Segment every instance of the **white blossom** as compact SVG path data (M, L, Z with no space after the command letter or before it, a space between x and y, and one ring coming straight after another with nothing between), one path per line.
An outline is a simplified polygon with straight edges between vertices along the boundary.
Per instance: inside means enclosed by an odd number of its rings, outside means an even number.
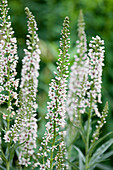
M35 113L37 108L36 99L37 89L38 85L38 81L37 77L39 76L39 71L38 73L39 68L40 56L40 52L38 44L39 42L38 34L36 33L37 29L37 25L33 15L32 14L29 10L28 8L25 9L28 19L28 39L26 40L27 48L23 51L25 52L25 56L22 61L22 66L21 79L20 88L19 101L20 107L18 111L17 112L17 116L14 124L11 129L12 134L11 138L16 144L17 140L23 146L20 146L19 159L19 164L24 165L27 167L31 164L30 159L33 154L36 147L37 131L37 119L35 118L36 114ZM13 98L17 98L16 94L14 92L13 94ZM14 85L16 85L16 81ZM14 113L15 112L11 113L14 114Z
M87 89L88 73L89 61L87 55L87 48L85 30L85 23L84 23L82 11L81 10L78 22L78 34L79 40L77 40L77 53L74 57L75 59L74 63L71 67L70 79L69 84L69 89L67 99L67 109L68 116L73 123L75 122L73 121L78 121L79 117L79 114L84 114L86 110L87 104L86 93Z
M7 0L1 0L0 11L1 9L1 16L0 18L1 22L0 27L1 25L0 35L1 33L0 48L0 104L8 103L7 104L7 108L8 112L3 114L3 119L9 118L8 119L7 121L10 121L11 113L12 112L14 108L10 106L17 100L17 92L14 90L17 90L18 84L19 79L15 79L16 66L18 61L17 50L17 42L15 37L13 37L14 31L12 31L11 23L10 20L10 16L8 15ZM11 101L10 103L9 105L9 101Z
M99 36L94 37L96 38L92 37L92 40L91 40L89 45L90 47L88 55L89 57L90 62L89 63L89 76L90 80L89 91L87 93L88 99L90 104L92 102L93 108L95 111L95 113L99 118L100 116L97 106L97 101L98 103L102 103L101 100L101 90L102 86L101 88L102 80L102 67L105 65L103 64L104 58L104 47L103 45L104 43Z
M52 79L50 84L49 91L48 96L49 94L49 102L47 102L47 109L48 111L45 118L47 119L46 130L45 135L44 133L43 141L40 146L39 151L37 154L38 159L35 161L40 162L40 169L44 169L46 166L52 168L53 164L54 163L56 167L61 163L60 169L64 169L66 166L64 159L66 153L65 152L65 145L59 145L64 141L63 132L62 134L63 129L65 126L65 117L66 108L65 104L66 100L67 84L68 70L69 60L69 56L68 52L69 44L70 39L68 38L69 32L68 28L69 26L69 21L68 17L66 17L63 25L64 26L62 31L61 32L62 38L60 38L60 47L59 51L60 53L59 58L57 64L57 72L54 72L55 76L55 79ZM51 154L51 156L53 152L53 160L47 159L47 156ZM43 163L40 161L42 156L43 158L44 156ZM59 158L54 162L55 161L53 161L56 156ZM61 135L59 135L59 132L61 132ZM62 154L64 156L59 156ZM59 150L60 147L60 152ZM57 143L58 141L58 145Z

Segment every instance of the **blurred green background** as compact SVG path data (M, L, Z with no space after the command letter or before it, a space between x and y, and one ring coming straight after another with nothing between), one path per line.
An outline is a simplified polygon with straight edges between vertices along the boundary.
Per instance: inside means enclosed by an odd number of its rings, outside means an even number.
M38 32L40 40L41 56L40 69L39 84L37 100L39 106L38 111L38 117L42 117L39 123L39 131L40 141L44 131L44 116L46 113L46 104L48 97L48 90L50 81L53 76L53 72L56 68L55 64L58 54L60 31L62 28L62 23L66 15L70 17L71 47L70 51L71 57L71 66L73 62L73 56L76 52L75 43L77 39L77 22L78 18L79 10L82 9L84 14L84 18L86 23L86 27L87 41L89 42L92 36L98 35L105 40L105 65L103 70L103 74L102 95L103 105L99 106L101 111L106 101L108 101L109 105L109 112L107 120L107 124L103 127L103 134L113 130L113 0L9 0L9 5L10 9L9 14L11 15L12 25L14 29L18 42L18 52L19 56L18 71L18 77L20 78L21 65L21 61L24 55L23 50L25 47L25 42L27 31L27 22L26 17L24 11L24 7L28 6L35 16L36 18L39 30ZM113 163L108 162L113 166Z

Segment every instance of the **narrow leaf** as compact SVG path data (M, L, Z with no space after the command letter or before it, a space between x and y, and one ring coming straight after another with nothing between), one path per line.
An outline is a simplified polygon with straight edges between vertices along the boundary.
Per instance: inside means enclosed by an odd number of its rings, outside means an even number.
M113 168L113 167L106 165L101 164L97 164L97 167L103 170L112 170Z
M9 160L11 161L13 159L15 152L16 149L20 146L26 142L25 140L24 142L23 142L19 144L13 144L11 148L10 149L10 155Z
M98 144L104 140L106 138L112 134L113 134L113 131L110 132L106 134L106 135L102 137L92 145L91 145L89 149L88 153L90 156Z
M3 161L4 160L6 163L7 161L7 160L2 150L0 150L0 154Z
M108 152L102 155L102 156L101 160L105 160L111 156L113 155L113 151L109 151L111 152Z
M103 144L96 150L91 159L89 163L89 165L95 164L93 163L100 161L98 160L102 161L101 158L102 154L113 144L113 139L111 139L109 140Z
M73 125L79 132L81 134L84 144L86 141L85 132L82 130L83 129L77 126Z
M67 159L64 158L65 162L66 160L70 166L75 170L79 170L79 168L74 164Z
M85 162L85 157L82 152L78 147L74 146L73 146L78 152L79 153L81 158L82 158L83 162Z
M1 165L0 166L0 170L6 170L6 168Z
M93 165L89 166L93 168L97 167L98 164L104 161L108 158L113 155L113 151L111 151L110 152L103 154L98 160L98 161L93 163Z

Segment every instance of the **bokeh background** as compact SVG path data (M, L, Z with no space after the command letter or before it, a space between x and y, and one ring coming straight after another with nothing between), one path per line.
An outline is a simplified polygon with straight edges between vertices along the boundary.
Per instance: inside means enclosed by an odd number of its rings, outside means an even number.
M103 77L102 92L102 96L103 104L99 106L101 111L106 101L108 101L109 105L109 110L107 119L107 123L104 127L101 136L108 132L113 130L113 0L9 0L9 5L10 9L9 14L11 15L12 25L14 29L18 42L18 47L19 61L17 69L18 71L18 76L20 79L21 65L21 61L24 56L23 50L25 47L25 42L27 31L27 22L24 9L27 5L33 13L35 15L39 30L38 32L40 40L41 56L40 68L39 85L38 91L37 100L39 107L37 111L38 118L42 117L39 123L39 143L44 132L45 127L44 126L45 122L44 117L46 113L46 105L48 98L48 90L50 81L53 76L53 72L56 68L55 64L58 54L60 31L62 28L62 23L65 17L65 16L69 16L70 20L71 44L70 52L71 56L71 66L73 62L73 55L76 54L76 49L75 45L77 38L77 22L80 8L83 10L86 27L87 41L88 43L92 36L99 35L105 42L105 65L103 69ZM112 158L105 163L113 167ZM112 151L113 147L110 148Z

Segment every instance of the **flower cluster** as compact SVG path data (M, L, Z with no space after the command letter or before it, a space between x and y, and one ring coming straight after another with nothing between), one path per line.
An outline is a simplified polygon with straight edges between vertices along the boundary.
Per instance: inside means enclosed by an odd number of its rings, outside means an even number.
M68 51L70 40L68 37L69 33L68 26L69 28L69 19L70 18L66 17L63 24L63 29L61 33L62 37L60 43L60 50L59 48L60 53L59 58L57 64L57 72L54 72L55 76L55 79L52 79L49 90L49 97L50 101L47 103L48 107L47 105L48 112L45 118L48 120L46 126L46 131L44 135L43 140L39 149L39 153L37 154L38 158L37 162L33 165L35 166L40 165L40 169L44 169L51 168L51 169L55 166L59 167L60 165L60 169L64 169L65 165L64 162L65 148L64 139L63 134L64 136L64 131L63 129L65 125L65 114L66 110L65 105L66 98L67 82L68 73L69 57Z
M25 9L28 19L28 31L29 35L27 35L28 38L26 42L27 46L27 49L23 50L25 51L25 56L22 62L23 63L21 84L20 85L21 90L20 99L20 108L19 113L20 115L23 114L23 118L21 120L23 124L23 126L21 125L19 132L20 133L19 137L20 143L24 141L26 141L25 144L22 145L21 150L19 157L19 161L21 165L29 166L27 165L30 164L31 164L30 159L30 158L34 152L34 148L36 148L37 128L37 121L35 117L35 113L37 108L36 99L36 94L37 92L38 80L37 78L39 75L38 69L39 71L40 53L39 44L38 46L39 41L38 34L35 32L39 29L37 29L37 25L33 15L32 14L27 7Z
M97 103L102 103L101 98L101 93L102 75L102 67L105 65L103 64L104 58L104 41L98 36L94 37L96 38L92 37L92 41L91 39L89 46L90 47L88 55L89 57L90 62L89 65L89 80L90 80L87 84L88 89L87 94L88 99L89 103L89 107L93 107L92 108L95 112L96 116L100 119L97 121L98 125L96 125L96 130L93 135L93 139L90 141L93 143L96 141L94 140L98 140L99 134L102 127L106 122L105 117L106 119L107 114L106 114L108 110L107 108L108 108L107 104L106 104L104 109L102 113L99 112L98 108Z
M39 40L37 33L36 34L37 29L37 25L33 15L32 14L27 7L25 9L28 19L28 32L29 34L27 36L28 38L26 42L27 46L27 49L23 50L25 51L25 56L22 61L23 66L22 69L21 80L20 89L20 93L19 98L20 96L19 104L20 102L20 108L19 108L17 117L14 124L11 129L11 133L10 137L16 144L17 140L20 144L24 143L20 148L19 158L19 162L21 165L25 165L27 167L30 163L31 165L30 158L31 156L34 152L34 148L36 148L37 128L37 124L35 116L37 114L33 114L36 112L37 106L36 101L36 97L38 82L37 78L39 74L38 72L39 68L40 56L40 52L38 44ZM8 132L5 137L6 141L8 140Z
M86 38L84 30L84 22L83 17L81 11L80 13L79 21L78 25L79 41L77 41L77 55L75 55L75 61L72 67L71 68L70 79L69 86L69 90L67 100L67 111L71 121L79 119L79 115L85 113L87 107L90 107L90 103L92 108L94 109L97 116L100 116L100 114L97 107L97 102L101 103L101 96L102 70L103 63L104 57L104 50L103 44L104 46L104 41L99 38L101 37L97 36L96 37L96 38L93 37L89 45L90 48L87 56L86 39Z
M97 121L98 125L96 125L96 130L93 134L93 139L90 141L93 143L96 141L94 140L98 140L100 131L103 126L106 122L106 120L108 109L108 102L106 102L106 104L102 113L101 112L100 120Z
M8 14L7 1L8 0L1 0L0 10L2 16L0 17L1 21L2 21L0 25L1 27L0 33L2 36L2 40L0 40L0 104L7 103L7 113L4 113L3 115L3 119L7 119L9 121L11 116L12 118L13 116L12 111L14 114L13 108L13 104L17 106L18 104L17 93L14 91L17 90L18 84L19 79L15 79L16 73L17 75L16 68L18 58L17 53L17 42L15 37L13 37L14 32L11 26L10 17ZM9 129L9 126L8 127Z
M89 63L89 80L91 81L87 82L87 86L88 90L87 94L89 101L89 106L91 102L94 110L95 110L95 114L99 117L101 116L98 110L96 102L101 103L101 92L102 76L102 67L104 64L103 65L104 55L104 41L99 38L101 37L97 36L94 38L93 36L92 39L90 42L89 47L90 47L88 55L89 57L90 62Z
M107 106L105 106L105 110L101 113L98 111L98 107L97 103L102 103L101 100L101 92L102 74L102 70L104 58L104 42L99 36L93 37L89 44L89 49L87 53L86 36L84 30L84 22L82 14L82 12L80 12L79 20L78 25L78 33L79 39L77 42L77 55L75 55L75 61L71 68L70 78L69 85L69 89L67 99L67 111L69 119L71 123L68 128L68 136L70 135L71 140L67 138L67 142L69 146L70 144L75 137L80 132L82 139L85 144L85 151L87 159L86 160L86 166L87 164L88 156L87 156L90 143L90 128L92 119L93 118L91 117L96 115L98 120L97 121L98 125L96 125L96 129L94 133L91 142L91 146L97 139L98 141L99 134L102 127L106 122L105 117L106 119L107 113ZM87 122L86 124L87 130L84 129L84 119L85 117L81 115L84 114L87 116ZM69 158L71 152L69 147L68 152L68 156ZM73 132L72 130L73 127Z
M89 61L87 55L87 48L85 31L85 25L82 12L81 10L80 13L78 23L78 34L79 40L77 40L77 54L73 57L75 57L75 61L71 68L70 78L69 85L69 89L67 99L67 112L69 117L72 122L77 121L79 121L79 116L80 114L84 114L86 109L87 103L87 99L85 98L87 89L87 86L86 86L88 78L88 67Z

